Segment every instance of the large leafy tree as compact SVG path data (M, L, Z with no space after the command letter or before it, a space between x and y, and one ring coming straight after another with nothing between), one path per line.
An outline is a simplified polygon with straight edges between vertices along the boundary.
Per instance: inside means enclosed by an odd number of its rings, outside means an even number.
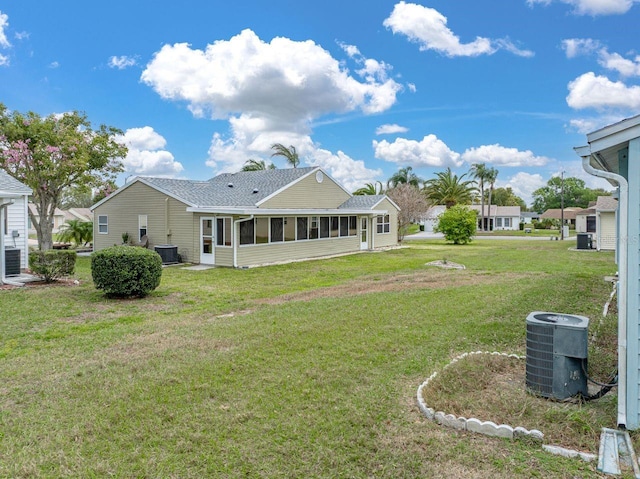
M276 166L271 162L268 166L264 160L259 160L249 159L242 167L241 171L245 172L252 171L261 171L269 169L276 169Z
M510 186L505 188L501 187L495 189L493 193L493 203L498 206L520 206L521 210L526 210L526 202L520 197L516 195Z
M367 183L362 187L354 191L352 195L376 195L384 193L384 189L382 184L379 180L374 183Z
M116 175L124 169L120 160L127 154L127 148L116 141L115 136L122 133L119 129L102 125L94 130L85 114L76 112L42 117L32 111L25 114L17 112L8 113L5 106L0 103L0 166L12 176L29 186L33 192L33 200L38 216L31 215L31 221L37 233L39 248L43 250L51 249L53 244L52 233L54 210L61 205L65 190L80 186L100 188L114 180Z
M300 164L300 160L297 152L295 146L286 147L282 144L276 143L271 146L271 149L275 151L270 157L277 156L281 156L285 158L288 164L290 164L293 168L297 168Z
M446 171L436 173L436 177L425 182L424 192L430 203L438 205L444 204L449 208L457 204L470 204L474 195L477 191L476 182L472 180L464 180L466 174L458 176L452 172L448 167Z
M476 163L471 166L470 172L471 176L476 180L480 191L481 201L481 229L484 230L484 226L485 208L484 209L485 193L484 188L485 182L488 178L488 169L485 163Z
M554 209L561 208L561 195L565 207L579 207L584 208L588 207L589 203L596 200L598 196L607 196L612 194L602 189L591 189L586 187L584 181L578 178L572 177L568 177L563 179L557 175L548 180L547 185L534 191L533 194L533 203L532 207L534 211L543 212L549 209Z
M422 181L413 171L412 166L401 168L395 173L391 176L387 182L387 188L392 188L397 186L401 184L408 184L415 187L419 187Z

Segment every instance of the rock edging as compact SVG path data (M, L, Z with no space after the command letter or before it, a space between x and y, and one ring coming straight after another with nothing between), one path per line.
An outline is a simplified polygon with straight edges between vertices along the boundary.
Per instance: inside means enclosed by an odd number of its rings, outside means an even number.
M475 418L456 417L455 415L435 410L427 405L422 394L424 388L438 375L437 370L419 386L417 392L417 400L419 408L427 418L443 426L458 430L462 430L482 434L489 436L504 438L512 440L517 439L523 439L541 443L544 441L544 434L536 429L529 430L521 426L514 427L504 424L497 424L492 421L485 421ZM567 449L559 446L542 444L542 448L549 453L571 458L578 457L584 461L589 462L597 460L598 455ZM477 351L464 353L454 358L444 369L469 356L485 354L504 356L519 359L525 359L525 356L496 352Z

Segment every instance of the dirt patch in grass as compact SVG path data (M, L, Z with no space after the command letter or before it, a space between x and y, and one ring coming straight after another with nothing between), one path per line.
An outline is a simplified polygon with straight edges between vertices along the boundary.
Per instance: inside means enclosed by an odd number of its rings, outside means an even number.
M310 301L316 299L330 297L346 297L365 294L423 289L439 289L470 285L491 284L506 281L515 281L528 276L524 274L508 273L496 275L473 272L466 270L458 270L440 271L429 268L428 270L413 272L409 274L403 274L372 276L329 287L319 288L309 291L296 292L255 301L259 304L266 304L273 305L282 304L292 301Z
M474 417L484 421L492 421L498 424L507 424L513 427L521 426L529 429L537 429L544 433L544 443L558 445L573 449L597 454L602 427L616 427L616 393L610 393L598 400L585 403L553 401L527 393L525 385L525 360L510 357L480 354L468 356L442 370L423 390L423 397L427 405L435 410L468 418Z

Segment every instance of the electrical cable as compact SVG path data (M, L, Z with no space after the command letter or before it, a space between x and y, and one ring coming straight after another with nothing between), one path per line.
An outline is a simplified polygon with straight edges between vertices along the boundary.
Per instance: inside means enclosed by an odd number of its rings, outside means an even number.
M586 369L586 359L581 362L582 369L588 381L602 387L599 391L591 395L585 396L581 395L581 400L585 401L589 401L601 398L613 388L618 385L618 369L611 375L608 383L602 383L590 378Z

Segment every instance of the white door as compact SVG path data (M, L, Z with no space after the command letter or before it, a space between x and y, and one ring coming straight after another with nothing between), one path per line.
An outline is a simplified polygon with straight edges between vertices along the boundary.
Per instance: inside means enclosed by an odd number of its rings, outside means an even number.
M366 217L362 217L361 220L361 229L360 234L361 238L360 249L364 250L368 249L368 218Z
M200 220L200 234L201 238L200 243L200 264L209 264L211 265L215 264L214 253L214 218L208 217L202 217Z

